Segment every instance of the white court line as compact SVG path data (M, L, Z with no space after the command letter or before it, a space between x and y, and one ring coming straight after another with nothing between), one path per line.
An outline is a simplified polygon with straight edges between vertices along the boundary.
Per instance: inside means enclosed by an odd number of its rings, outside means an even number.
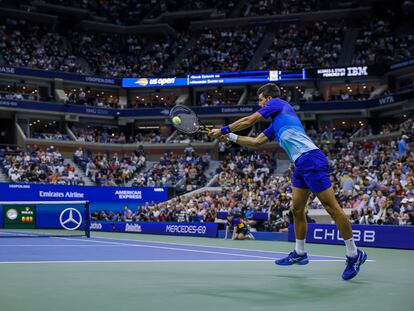
M248 249L229 247L215 246L211 246L192 244L186 244L170 242L147 241L146 240L124 239L114 238L98 237L94 237L91 239L105 239L118 241L141 242L152 243L167 244L185 246L192 246L199 247L212 248L225 249L234 250L238 250L254 252L270 253L272 254L276 253L289 254L289 252L284 252L261 250L252 249ZM341 259L341 261L343 257L312 254L311 256L314 256L330 258ZM345 256L344 255L343 260L345 260ZM335 246L339 246L337 245L332 245Z
M279 258L275 258L271 260L262 260L264 259L258 260L248 259L244 260L240 259L236 260L232 259L227 260L217 259L209 260L205 259L185 260L140 260L78 260L70 261L66 260L58 261L0 261L0 264L56 264L87 263L94 263L92 264L101 263L174 263L197 262L232 262L230 263L239 262L272 262L273 260ZM344 260L312 260L312 262L340 262Z
M15 248L23 247L34 247L32 248L39 247L89 247L93 246L89 244L52 244L46 245L48 244L43 245L39 244L40 245L32 244L25 244L21 245L17 244L1 245L0 243L0 248L7 247L17 247ZM124 247L124 245L92 245L95 247Z
M212 254L231 256L241 257L258 258L263 259L274 260L274 258L273 257L269 257L252 255L238 254L222 252L218 252L202 250L197 250L181 248L174 247L158 246L139 244L131 244L116 242L103 241L89 240L84 240L85 242L100 243L115 245L118 245L134 247L140 247L149 248L162 249L178 251L191 252L197 253ZM53 237L56 239L71 240L70 238Z
M223 255L227 255L239 257L243 257L258 258L270 260L280 259L280 258L260 256L254 255L250 255L230 253L210 251L199 250L195 250L183 248L179 248L162 246L158 246L139 244L133 244L114 242L105 241L87 240L82 240L86 242L97 243L101 243L113 245L141 247L160 249L174 250L191 252L200 253L214 254ZM345 259L329 256L325 256L327 257L336 258L334 259L312 259L312 261L345 261ZM70 238L56 237L50 237L54 239L74 240ZM185 246L185 244L175 244L180 245ZM249 250L259 252L261 252L257 250ZM236 250L245 250L243 249L233 249ZM203 247L209 247L208 245ZM223 246L221 249L225 249ZM319 257L325 257L324 255ZM126 241L131 241L130 239ZM369 261L371 260L366 260Z

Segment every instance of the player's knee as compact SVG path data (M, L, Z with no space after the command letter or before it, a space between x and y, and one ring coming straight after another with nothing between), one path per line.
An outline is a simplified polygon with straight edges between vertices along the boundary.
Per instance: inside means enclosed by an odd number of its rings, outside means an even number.
M325 209L331 217L335 217L337 215L341 212L341 210L338 204L323 204L323 205Z
M292 212L295 218L301 218L305 217L305 209L300 207L298 207L294 205L293 204L292 211Z

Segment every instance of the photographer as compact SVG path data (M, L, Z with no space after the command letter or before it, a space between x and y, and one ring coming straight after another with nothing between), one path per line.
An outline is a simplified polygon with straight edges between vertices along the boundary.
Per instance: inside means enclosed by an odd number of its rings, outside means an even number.
M367 208L365 211L364 215L361 218L359 222L359 224L363 224L372 225L376 223L376 220L373 214L373 212L372 208ZM361 212L362 214L364 210L361 210Z
M287 232L289 224L288 217L284 217L283 214L284 207L281 203L280 200L273 201L269 208L269 220L270 221L266 222L265 227L266 231L279 232Z

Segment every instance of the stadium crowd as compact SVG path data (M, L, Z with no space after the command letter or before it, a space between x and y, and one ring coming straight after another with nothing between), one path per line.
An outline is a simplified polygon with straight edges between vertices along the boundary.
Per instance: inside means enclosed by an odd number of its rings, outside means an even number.
M47 70L69 71L70 72L84 73L76 56L70 52L70 50L61 36L48 26L29 22L23 19L3 18L0 21L0 52L9 65L19 67L29 67Z
M370 65L380 63L384 63L395 62L410 58L414 55L414 34L402 32L395 27L389 20L385 19L374 18L363 26L355 45L355 50L352 61L353 65Z
M260 69L272 69L277 68L290 69L318 67L330 67L335 65L337 61L342 48L342 43L344 35L347 29L343 22L334 23L323 21L319 21L312 24L291 24L284 26L279 26L276 31L273 43L264 56L259 66Z
M80 147L74 154L74 161L85 171L85 175L98 185L103 186L118 186L127 184L133 177L136 174L146 166L146 157L143 149L139 149L128 156L116 153L110 154L103 154L99 153L94 155L89 151L85 151Z
M85 185L85 182L82 176L76 172L74 167L64 161L62 155L57 148L51 147L44 150L35 145L31 147L29 145L24 151L17 147L8 147L0 149L0 161L2 169L12 182L20 182L41 183L50 184L73 185Z
M175 69L175 74L210 72L243 71L247 66L253 56L256 49L264 34L264 27L251 27L250 29L216 30L208 30L198 35L192 45L187 52L186 56L182 61L178 63Z
M139 132L134 135L127 135L122 131L117 128L110 129L110 128L95 126L89 126L85 127L77 126L73 126L71 129L76 137L77 141L84 142L94 142L101 143L122 144L157 143L165 143L167 137L163 136L159 132L155 130L143 132Z
M182 75L188 73L237 71L246 70L265 34L275 32L274 42L257 65L257 69L294 69L308 67L332 67L336 64L343 49L344 36L350 25L344 20L336 23L324 21L281 24L267 28L263 26L255 26L247 28L203 29L200 34L196 30L182 29L175 34L141 35L83 31L68 29L64 31L56 27L22 19L4 18L0 21L0 37L5 38L0 43L0 51L6 62L13 66L65 71L109 77L141 77L167 74ZM361 65L396 61L412 57L414 46L414 35L408 31L401 31L388 19L375 18L364 25L355 43L355 51L351 62L356 65ZM266 11L272 14L268 7L274 7L284 11L286 7L293 11L306 11L314 9L316 1L281 1L264 0L247 3L243 14L249 15ZM101 9L113 13L117 5L106 2L98 5L106 8ZM98 106L113 105L113 102L108 103L97 97L92 104ZM202 7L212 5L204 1L189 3L189 9L193 5ZM177 1L176 4L167 4L185 9L187 5ZM121 10L128 8L132 1L122 2ZM175 59L183 50L184 54L175 64ZM69 101L81 102L83 98ZM136 6L146 6L142 2ZM157 5L153 3L148 6Z
M74 32L70 35L73 48L80 52L80 56L84 57L88 63L92 74L109 77L131 77L154 76L159 75L167 69L168 64L172 62L175 57L184 47L190 38L183 32L178 37L170 36L158 37L154 36L150 38L140 35L129 35L125 36L111 33L100 33Z
M154 164L151 168L138 174L134 179L132 186L140 187L142 186L155 187L159 186L170 187L176 187L177 191L190 191L205 185L207 181L207 177L204 174L209 166L211 156L207 153L201 156L196 153L193 147L188 146L182 155L178 155L172 152L167 152L160 158L159 162Z
M318 1L314 0L290 0L286 1L274 0L260 0L258 1L250 1L246 2L242 10L242 14L241 15L245 17L250 16L263 16L283 14L284 15L295 13L315 11L318 7Z
M85 105L106 108L117 108L119 100L115 94L106 94L102 91L93 90L88 87L84 89L83 88L75 89L75 88L67 90L65 93L67 98L65 102L66 104L75 105Z

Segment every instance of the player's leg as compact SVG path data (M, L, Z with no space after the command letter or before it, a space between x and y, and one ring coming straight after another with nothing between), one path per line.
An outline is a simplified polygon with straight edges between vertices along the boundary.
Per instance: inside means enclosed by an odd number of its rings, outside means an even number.
M305 210L307 201L310 193L309 189L297 187L293 186L292 201L292 210L294 221L295 234L296 238L295 250L286 257L274 262L278 265L287 265L298 264L303 265L309 263L304 247L307 230L307 223L306 214ZM297 181L295 184L298 185Z
M346 246L347 260L347 265L343 273L342 278L345 280L349 280L356 276L360 270L360 266L367 260L367 254L363 251L356 248L355 242L353 238L352 228L350 223L344 212L336 199L332 186L322 191L317 193L316 193L319 199L336 224L340 233L344 240Z
M299 188L293 186L292 189L293 190L292 197L292 211L293 215L294 223L295 234L296 240L305 240L308 226L307 221L305 208L310 194L310 190L305 188Z
M244 240L245 239L245 235L242 233L238 233L237 237L235 238L238 240Z
M342 237L345 240L353 239L352 229L349 221L343 210L339 204L335 196L332 186L322 191L317 193L315 193L328 213L335 222ZM357 251L355 246L355 249L351 249L349 254L346 254L351 257L356 256Z

